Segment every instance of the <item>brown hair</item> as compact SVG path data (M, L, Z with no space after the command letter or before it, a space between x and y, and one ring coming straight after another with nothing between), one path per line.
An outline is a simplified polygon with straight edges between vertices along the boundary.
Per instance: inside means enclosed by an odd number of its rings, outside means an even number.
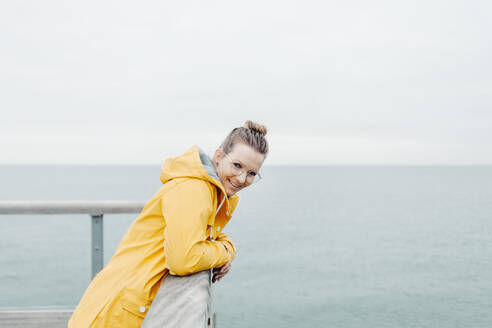
M265 137L267 133L267 129L265 126L248 120L242 127L234 128L225 139L222 144L221 147L224 152L227 153L231 152L233 148L236 143L243 143L249 146L258 152L266 157L269 150L267 141Z

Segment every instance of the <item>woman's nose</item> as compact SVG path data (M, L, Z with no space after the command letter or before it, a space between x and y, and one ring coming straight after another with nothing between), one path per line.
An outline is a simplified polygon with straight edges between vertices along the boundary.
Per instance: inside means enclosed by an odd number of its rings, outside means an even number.
M237 176L237 178L241 184L245 184L245 183L247 179L247 172L242 172L241 174Z

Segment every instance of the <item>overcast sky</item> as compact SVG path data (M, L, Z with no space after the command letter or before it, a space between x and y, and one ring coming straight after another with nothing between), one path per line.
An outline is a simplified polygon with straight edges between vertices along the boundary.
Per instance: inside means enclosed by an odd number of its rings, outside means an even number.
M158 164L166 157L180 154L195 143L211 152L231 129L250 119L268 125L271 148L268 164L492 164L492 1L394 1L284 1L100 1L7 0L0 2L0 163L89 163Z

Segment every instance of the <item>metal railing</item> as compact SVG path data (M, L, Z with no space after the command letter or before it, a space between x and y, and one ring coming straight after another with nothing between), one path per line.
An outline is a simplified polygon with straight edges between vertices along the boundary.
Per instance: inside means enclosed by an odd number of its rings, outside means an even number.
M0 201L0 214L8 215L25 214L89 214L91 217L91 246L92 278L102 269L104 264L103 251L104 232L103 231L103 215L107 214L140 213L146 202L140 201Z
M103 243L104 239L103 224L103 214L112 214L140 213L146 203L142 201L108 201L0 201L0 215L26 215L33 214L37 215L56 214L89 214L91 217L91 246L92 278L103 268ZM70 311L18 311L10 312L0 311L0 327L7 321L9 326L16 327L48 327L52 328L61 327L65 327L72 312ZM216 328L216 313L212 313L212 315L208 320L208 327Z

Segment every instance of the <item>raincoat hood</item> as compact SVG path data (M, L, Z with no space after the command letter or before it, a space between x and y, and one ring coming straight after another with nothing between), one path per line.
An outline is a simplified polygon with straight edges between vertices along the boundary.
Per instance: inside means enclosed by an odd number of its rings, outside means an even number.
M227 195L223 185L218 176L211 160L206 153L197 146L193 146L184 154L176 157L167 159L162 166L160 179L163 184L173 179L180 178L191 178L204 180L213 184L221 191L223 195ZM226 198L228 212L233 212L239 201L239 196L236 194Z

